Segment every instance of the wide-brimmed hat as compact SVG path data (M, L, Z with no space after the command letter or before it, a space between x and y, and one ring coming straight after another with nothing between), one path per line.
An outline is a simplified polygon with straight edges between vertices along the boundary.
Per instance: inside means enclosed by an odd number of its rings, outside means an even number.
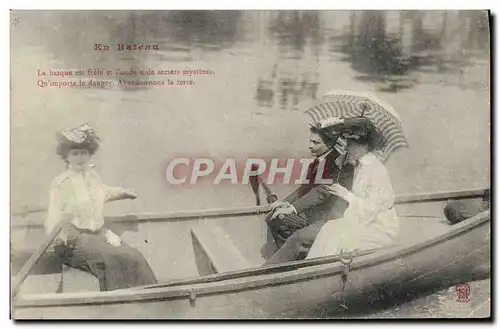
M401 148L409 147L400 116L394 108L369 93L350 91L333 91L326 94L323 99L319 103L304 112L315 122L332 117L350 118L363 117L368 118L383 136L386 142L384 147L374 152L384 163L392 153Z
M96 140L100 140L96 134L95 129L91 127L86 123L74 128L69 128L57 133L57 140L62 143L66 143L81 144L95 141Z

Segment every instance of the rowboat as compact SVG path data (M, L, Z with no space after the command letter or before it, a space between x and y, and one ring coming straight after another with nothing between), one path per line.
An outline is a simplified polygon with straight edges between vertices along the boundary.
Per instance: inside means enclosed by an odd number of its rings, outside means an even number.
M250 252L260 254L262 250L251 250L248 240L232 238L222 223L235 223L249 236L264 243L269 236L261 233L262 226L252 233L244 225L249 222L263 224L263 216L268 210L267 206L182 212L162 214L141 214L106 217L106 221L123 234L132 227L141 234L141 239L152 241L159 228L166 230L176 225L183 225L193 258L189 260L198 271L196 276L163 281L153 285L101 292L95 283L50 259L50 237L44 237L40 221L12 221L11 231L32 232L28 241L34 241L37 234L46 240L17 265L12 265L13 278L12 317L17 320L24 319L228 319L349 317L358 312L367 312L391 303L397 303L422 293L490 277L490 210L484 211L453 226L445 220L442 210L445 201L451 199L481 199L485 189L399 196L396 201L396 207L401 220L402 239L396 245L385 248L266 266L245 261ZM172 264L145 256L157 265L152 266L155 272L171 268ZM78 283L89 282L80 290L68 286L72 278ZM53 291L29 291L29 279L38 288L42 287ZM22 253L13 249L12 264L16 263ZM238 245L237 240L243 240L244 245Z

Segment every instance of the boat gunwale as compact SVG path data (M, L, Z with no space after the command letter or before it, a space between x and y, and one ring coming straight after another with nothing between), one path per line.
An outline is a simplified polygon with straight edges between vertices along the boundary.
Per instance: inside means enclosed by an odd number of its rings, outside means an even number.
M78 305L139 302L170 299L187 298L195 291L196 297L264 288L270 286L289 284L301 281L317 279L321 277L338 275L342 273L343 265L338 260L331 263L307 266L307 262L314 262L314 259L297 261L297 263L306 265L294 270L252 276L250 272L260 269L252 269L237 272L248 273L246 277L229 278L218 281L170 286L156 287L147 286L104 292L53 293L47 294L19 295L13 302L15 308L44 307L55 307L65 305ZM432 238L411 244L391 247L388 251L380 251L355 258L350 266L351 271L359 270L369 267L375 266L409 256L450 240L482 226L490 222L490 210L486 210L460 223L453 225L452 229ZM228 283L231 279L236 282ZM286 267L288 263L280 266ZM228 272L223 274L236 274Z

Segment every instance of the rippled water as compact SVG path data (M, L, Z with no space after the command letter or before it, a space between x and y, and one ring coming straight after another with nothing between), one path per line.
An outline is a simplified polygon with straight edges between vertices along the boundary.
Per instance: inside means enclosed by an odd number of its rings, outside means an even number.
M146 212L254 205L253 193L247 186L213 185L207 183L178 187L167 184L164 173L167 162L177 156L244 159L249 156L272 157L307 156L307 120L301 112L320 100L324 93L334 89L370 91L393 106L400 113L411 148L394 154L387 163L396 194L489 187L490 174L489 41L487 21L480 12L348 12L233 11L215 12L103 12L97 13L67 12L15 13L16 23L12 28L11 105L11 199L14 208L24 205L46 205L49 181L65 168L55 155L54 131L88 121L97 127L103 140L95 161L105 181L135 188L141 196L139 201L109 205L108 213ZM62 90L36 88L36 71L40 68L201 69L212 69L216 76L197 77L193 87L168 87ZM459 316L463 314L448 292L444 291L410 302L374 316ZM161 51L144 53L95 52L92 44L119 42L156 43ZM478 300L468 308L478 307L490 292L481 283ZM292 186L272 186L283 197Z

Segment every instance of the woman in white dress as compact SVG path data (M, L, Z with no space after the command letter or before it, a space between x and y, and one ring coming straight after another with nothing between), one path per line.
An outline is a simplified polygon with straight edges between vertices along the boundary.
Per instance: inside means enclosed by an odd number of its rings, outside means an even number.
M321 229L312 246L306 259L334 255L357 250L366 250L393 245L398 235L399 225L395 210L393 207L395 199L389 175L385 166L373 152L384 145L384 139L369 119L363 117L343 119L341 131L344 138L347 142L345 162L355 165L353 185L351 191L338 184L326 187L329 192L346 200L349 204L342 218L328 221Z

